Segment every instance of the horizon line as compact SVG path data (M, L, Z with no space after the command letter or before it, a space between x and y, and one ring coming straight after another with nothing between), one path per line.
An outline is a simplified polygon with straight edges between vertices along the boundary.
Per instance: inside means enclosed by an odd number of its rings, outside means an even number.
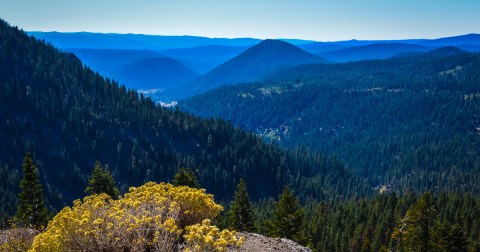
M213 37L202 35L188 35L184 34L182 35L178 35L168 34L170 35L162 34L133 33L131 32L126 33L116 32L103 32L81 31L54 31L56 30L48 31L40 31L36 30L30 31L24 30L24 32L29 33L58 33L65 34L86 33L93 34L116 35L132 35L147 36L170 37L194 37L210 39L227 39L232 40L241 39L264 40L270 39L279 40L293 40L317 42L332 42L355 41L395 41L418 40L433 40L447 38L464 36L473 35L480 35L480 33L469 33L453 35L439 37L427 38L411 38L389 39L355 39L357 38L338 40L319 40L299 38L273 38L267 37L263 38L249 37Z

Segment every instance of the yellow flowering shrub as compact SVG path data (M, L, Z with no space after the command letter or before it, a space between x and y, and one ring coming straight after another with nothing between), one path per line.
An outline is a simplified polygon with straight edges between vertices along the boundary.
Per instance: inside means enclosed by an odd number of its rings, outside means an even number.
M223 208L221 205L215 203L214 200L213 195L206 193L205 189L196 189L185 186L174 186L170 184L162 183L158 184L150 182L138 188L130 188L129 193L125 194L125 199L130 199L137 202L158 202L159 200L168 202L169 209L179 209L176 218L178 226L182 229L189 225L200 223L205 219L214 219Z
M234 248L240 246L243 242L244 238L242 237L238 238L235 231L223 230L221 231L215 226L210 225L210 219L205 219L201 224L197 224L186 227L186 233L184 236L187 247L184 252L188 252L211 251L216 251L221 252L226 251L229 246Z
M176 243L186 226L198 223L205 219L214 219L223 208L214 202L213 195L207 194L204 189L195 189L183 186L175 187L170 184L150 182L138 188L132 187L125 195L117 200L113 200L106 194L95 195L86 197L82 201L76 200L73 207L66 207L49 223L46 231L35 238L30 252L69 251L174 251Z

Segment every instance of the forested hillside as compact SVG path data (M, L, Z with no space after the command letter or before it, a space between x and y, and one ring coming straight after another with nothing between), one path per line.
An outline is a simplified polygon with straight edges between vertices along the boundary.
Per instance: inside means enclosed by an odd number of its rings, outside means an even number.
M108 166L123 192L131 185L138 185L148 181L169 181L181 166L192 168L199 178L202 187L220 199L230 198L239 179L243 178L252 190L253 198L260 198L275 195L287 182L303 193L305 197L326 198L339 196L348 197L369 192L365 184L348 173L343 165L332 158L304 150L286 151L271 144L266 144L258 137L221 120L202 120L190 114L157 106L149 99L93 72L87 68L72 54L64 53L45 43L35 39L1 21L0 26L0 187L0 206L1 220L12 214L15 207L22 158L27 151L31 152L40 174L49 205L59 207L83 196L88 177L96 160Z
M477 194L480 190L479 174L480 170L480 55L446 48L432 51L423 55L390 59L339 64L310 65L298 66L276 72L267 81L220 88L180 103L179 107L205 117L221 117L233 123L286 146L294 147L303 145L335 155L352 169L374 184L401 192L412 190L419 192L429 190L437 192L452 190Z

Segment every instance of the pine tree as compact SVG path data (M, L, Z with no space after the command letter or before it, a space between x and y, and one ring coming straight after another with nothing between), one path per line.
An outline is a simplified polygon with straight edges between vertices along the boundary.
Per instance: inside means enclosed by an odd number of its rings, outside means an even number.
M303 233L304 229L304 218L305 216L304 211L299 205L298 201L289 187L285 186L281 195L279 201L276 205L273 218L270 223L269 234L274 237L280 237L290 239L301 243L305 243L305 238Z
M434 235L436 228L437 220L437 216L434 199L431 193L425 193L411 209L409 209L404 219L405 233L405 242L407 247L414 251L424 252L435 251L434 246Z
M98 161L96 161L95 165L86 189L85 188L85 192L89 194L98 194L105 193L114 199L119 197L119 190L115 187L115 182L110 172L106 167L102 167L101 163Z
M200 185L193 171L189 168L183 168L183 167L179 169L179 171L175 174L173 182L172 180L173 185L178 186L187 186L193 188L200 188Z
M230 205L230 210L228 215L229 223L230 228L237 231L241 231L254 232L254 216L252 207L249 198L245 182L241 179L237 187L237 191L235 192L234 199Z
M44 196L41 184L38 175L38 170L33 161L30 153L26 153L22 164L23 178L20 183L21 192L19 196L20 203L15 214L14 221L21 226L30 226L37 229L42 229L46 224L48 220L48 213L44 203Z

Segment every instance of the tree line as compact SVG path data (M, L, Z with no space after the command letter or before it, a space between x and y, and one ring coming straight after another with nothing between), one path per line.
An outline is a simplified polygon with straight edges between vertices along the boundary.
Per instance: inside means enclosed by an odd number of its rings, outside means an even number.
M220 226L238 231L255 232L274 237L287 238L296 241L317 251L433 251L477 251L480 247L480 198L468 194L446 193L435 196L428 192L419 197L413 194L400 197L393 193L385 193L369 199L362 199L323 201L312 199L300 201L289 186L285 186L277 201L270 199L266 202L251 202L245 182L241 179L233 196L229 203L225 203L227 211L214 221ZM22 164L23 178L20 183L21 192L19 195L20 203L12 220L15 225L43 230L53 214L48 214L40 181L38 177L38 170L33 161L30 153L26 153ZM85 193L90 194L105 193L114 199L119 196L115 181L107 168L96 162ZM175 186L201 187L195 172L188 168L180 168L172 179Z

